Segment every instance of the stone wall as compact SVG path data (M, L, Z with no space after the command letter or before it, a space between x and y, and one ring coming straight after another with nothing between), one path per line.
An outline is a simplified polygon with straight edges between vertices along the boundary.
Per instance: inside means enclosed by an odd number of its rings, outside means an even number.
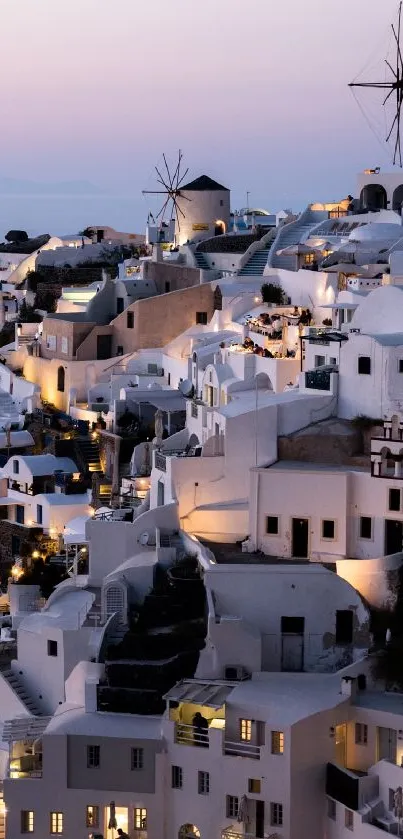
M200 269L180 264L170 264L166 262L144 262L144 279L154 281L159 294L163 294L167 292L175 291L200 284Z
M279 437L278 442L278 459L283 460L333 464L350 464L353 459L356 466L363 461L363 465L368 466L368 458L364 456L361 431L350 423L334 419L330 419L312 425L291 435Z
M21 549L24 554L32 544L32 550L35 550L34 541L34 537L43 533L41 528L28 528L11 521L5 519L0 521L0 571L3 572L1 576L3 577L5 571L8 571L14 562L16 556L19 556ZM56 544L49 540L50 547L54 545L56 550Z

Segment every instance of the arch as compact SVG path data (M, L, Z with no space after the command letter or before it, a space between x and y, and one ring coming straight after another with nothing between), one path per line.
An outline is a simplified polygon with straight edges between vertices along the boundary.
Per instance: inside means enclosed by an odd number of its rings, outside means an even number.
M200 831L197 826L189 823L181 826L178 832L178 839L200 839Z
M215 236L224 235L226 232L226 226L224 221L220 219L217 219L214 223L214 234Z
M213 304L215 312L216 310L221 312L222 308L222 293L220 287L217 285L214 291Z
M274 389L270 377L264 372L258 372L254 378L255 387L259 390L268 390L273 391Z
M189 438L188 445L191 448L195 448L195 447L200 445L200 441L198 437L195 433L192 433Z
M127 589L124 583L116 580L104 585L102 592L102 608L103 616L105 620L115 613L118 613L119 617L119 621L122 625L127 623L127 613L128 609L127 598Z
M402 213L403 197L403 183L394 190L392 200L392 209L400 214Z
M380 184L368 184L361 189L360 200L361 207L369 211L375 211L387 208L388 203L386 189Z
M62 392L63 393L65 389L65 370L63 366L59 366L57 372L57 388L58 392Z

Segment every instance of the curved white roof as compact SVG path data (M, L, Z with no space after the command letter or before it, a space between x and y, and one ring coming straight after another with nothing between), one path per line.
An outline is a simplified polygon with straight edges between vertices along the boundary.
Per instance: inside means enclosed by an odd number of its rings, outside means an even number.
M351 323L351 328L358 329L365 334L390 334L401 333L402 327L403 287L388 285L374 289L368 296L363 299L353 316Z
M394 241L403 236L403 230L400 225L391 223L370 223L357 227L351 232L348 238L352 241L362 242L385 241Z
M65 703L57 709L44 734L71 734L87 736L94 736L151 739L161 739L161 718L153 716L141 716L115 713L106 715L101 712L86 712L84 708Z

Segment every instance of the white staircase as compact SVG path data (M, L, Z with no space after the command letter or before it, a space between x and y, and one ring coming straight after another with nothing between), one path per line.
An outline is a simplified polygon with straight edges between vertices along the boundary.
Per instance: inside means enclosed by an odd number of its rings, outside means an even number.
M14 424L19 424L19 415L18 410L10 394L4 391L0 390L0 425L4 425L6 423Z
M277 237L276 229L270 229L257 243L253 243L245 254L245 261L243 265L238 271L238 276L263 276L265 268L267 264L270 250L273 240Z
M317 225L328 218L328 211L312 211L309 206L300 216L297 220L281 227L270 249L268 260L269 266L273 268L279 268L296 271L296 260L294 256L290 255L278 255L278 251L304 241L308 236L309 232Z
M23 703L29 712L34 716L40 716L41 712L30 695L28 691L16 673L11 670L3 671L2 674L14 692Z

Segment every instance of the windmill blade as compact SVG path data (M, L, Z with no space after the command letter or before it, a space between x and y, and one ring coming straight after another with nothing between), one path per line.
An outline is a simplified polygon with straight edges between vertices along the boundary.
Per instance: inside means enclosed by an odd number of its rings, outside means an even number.
M178 187L178 183L180 168L182 158L182 154L180 150L179 149L178 158L178 162L172 179L172 183L174 187L176 191Z
M390 139L394 129L396 123L400 117L400 109L398 109L393 120L391 127L388 134L386 138L386 141L387 143Z
M173 181L171 177L166 159L165 153L163 153L163 158L168 177L169 185L170 189L172 189L174 181Z
M176 201L175 204L175 220L178 230L179 234L180 232L180 223L179 214L178 216Z
M392 94L394 89L392 86L389 92L383 102L383 106L385 106L388 100Z
M142 190L142 194L144 195L149 194L154 194L163 195L167 194L166 191L167 190Z
M397 79L398 77L395 71L390 63L386 58L385 61L386 64L390 69L392 73L394 78Z
M163 184L167 191L169 190L169 186L166 182L164 178L160 172L157 166L155 167L159 180L159 182Z
M399 105L398 111L396 115L397 119L397 129L396 136L393 162L396 163L397 155L399 158L399 164L402 168L402 154L401 147L400 126L401 108Z
M157 220L161 215L163 220L166 207L170 199L169 195L163 205L163 206L157 215L156 218Z
M396 76L398 77L399 73L399 69L398 60L400 57L401 66L403 66L403 60L401 51L400 46L400 40L398 39L393 23L392 26L392 31L396 42L397 48L397 67Z
M181 177L179 181L178 182L177 188L179 188L183 182L186 177L188 172L189 172L189 168L187 168L184 173Z
M176 199L177 198L173 199L173 200L175 207L176 211L180 210L179 211L183 217L184 218L185 218L185 214L179 205Z

